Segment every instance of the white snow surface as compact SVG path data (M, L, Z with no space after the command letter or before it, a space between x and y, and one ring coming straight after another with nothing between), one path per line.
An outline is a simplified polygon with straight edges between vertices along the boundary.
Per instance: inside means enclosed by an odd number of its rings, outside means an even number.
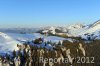
M26 41L36 40L34 39L39 38L41 38L39 37L43 38L43 36L45 41L50 41L57 42L61 40L67 40L64 38L53 36L49 36L45 37L45 36L38 33L29 34L25 34L11 33L6 33L0 32L0 54L7 53L9 53L13 51L14 50L18 51L16 50L18 50L17 45L17 44L21 44ZM47 47L50 48L51 47L48 43ZM69 40L69 39L68 38L68 40Z
M17 45L17 44L21 44L21 43L15 40L11 37L8 35L4 33L0 32L0 53L5 53L15 50L17 51L18 50Z

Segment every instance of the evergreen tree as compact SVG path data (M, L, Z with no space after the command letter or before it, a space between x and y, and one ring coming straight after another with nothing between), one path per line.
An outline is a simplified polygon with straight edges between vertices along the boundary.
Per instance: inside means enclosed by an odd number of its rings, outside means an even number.
M14 59L16 56L16 51L14 49L13 54Z
M58 45L61 45L61 42L59 40Z

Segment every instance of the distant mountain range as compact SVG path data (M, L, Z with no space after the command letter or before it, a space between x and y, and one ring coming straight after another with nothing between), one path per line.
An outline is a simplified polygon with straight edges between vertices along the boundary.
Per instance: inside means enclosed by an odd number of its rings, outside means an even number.
M55 26L57 27L53 26L45 27L45 26L41 28L0 28L0 32L14 33L23 33L21 34L30 33L37 33L35 32L42 33L46 33L44 32L49 33L56 35L54 34L56 34L60 35L65 34L68 36L75 36L73 37L79 36L85 39L87 39L87 37L92 37L92 39L99 39L100 37L100 20L97 21L92 24L87 25L79 24L75 24L65 27L59 27Z
M33 33L41 29L37 28L0 28L0 32L4 32L11 33Z
M48 32L46 33L59 34L65 34L69 36L76 36L74 37L78 36L82 36L80 37L87 39L87 37L91 37L95 39L99 39L100 37L100 20L97 21L92 24L86 25L81 24L77 24L71 25L67 27L52 27L54 26L50 27L44 27L43 29L39 30L43 33Z

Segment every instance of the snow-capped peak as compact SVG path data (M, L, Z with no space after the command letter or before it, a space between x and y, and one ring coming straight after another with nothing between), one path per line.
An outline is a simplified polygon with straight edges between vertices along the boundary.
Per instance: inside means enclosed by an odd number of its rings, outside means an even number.
M79 29L84 27L84 25L82 24L75 24L71 25L67 28L72 29Z
M53 27L52 25L51 27L44 27L44 29L42 29L40 32L42 31L42 33L48 32L47 33L58 34L58 35L63 35L64 34L68 36L82 36L87 34L96 34L100 32L100 20L96 21L95 23L92 24L89 24L89 25L80 24L81 23L73 24L73 25L69 25L69 26L66 25L67 27L62 27L60 26L60 27ZM98 34L99 35L99 34ZM97 35L96 35L97 36Z

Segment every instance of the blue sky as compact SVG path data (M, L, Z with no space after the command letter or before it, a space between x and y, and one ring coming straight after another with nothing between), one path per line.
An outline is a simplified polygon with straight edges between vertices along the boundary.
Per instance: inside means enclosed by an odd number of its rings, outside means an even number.
M0 26L3 27L14 27L18 26L31 27L50 26L52 25L54 26L58 26L62 25L60 26L76 23L80 23L78 22L82 23L89 24L94 22L95 21L100 19L100 0L0 0Z

